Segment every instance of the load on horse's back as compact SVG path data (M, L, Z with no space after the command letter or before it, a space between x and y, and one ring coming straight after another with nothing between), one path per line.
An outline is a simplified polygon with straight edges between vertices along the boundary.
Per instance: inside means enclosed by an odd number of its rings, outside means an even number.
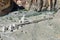
M39 11L46 9L47 11L47 9L50 10L54 10L56 5L57 0L0 0L0 15L4 15L10 12L12 8L14 5L13 5L15 2L16 6L20 6L18 7L22 6L27 10L31 10L29 9Z
M4 15L10 12L12 7L12 0L0 0L0 16L3 15Z

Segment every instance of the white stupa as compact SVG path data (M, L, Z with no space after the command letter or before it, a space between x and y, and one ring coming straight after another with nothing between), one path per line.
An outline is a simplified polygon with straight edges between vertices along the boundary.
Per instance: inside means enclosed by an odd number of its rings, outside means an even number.
M9 25L9 32L11 29L11 25Z
M9 31L14 30L15 26L15 24L13 24L9 26Z
M6 32L7 30L6 31L6 26L3 26L2 31L2 32Z
M3 25L2 32L6 31L5 30L5 27Z
M21 18L21 20L19 20L19 23L24 23L25 21L25 16L24 14Z

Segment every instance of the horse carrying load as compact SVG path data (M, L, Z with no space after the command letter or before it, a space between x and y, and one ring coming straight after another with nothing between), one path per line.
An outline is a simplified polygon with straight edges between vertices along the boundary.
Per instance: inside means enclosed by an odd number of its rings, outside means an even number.
M0 0L0 15L4 15L10 12L13 6L13 2L16 2L14 3L20 7L21 6L22 6L27 10L31 10L29 9L39 11L46 9L44 10L54 10L56 5L57 0Z
M42 9L46 9L51 10L55 9L56 4L57 0L14 0L14 2L18 5L22 6L26 9L28 10L33 9L31 10L41 11Z

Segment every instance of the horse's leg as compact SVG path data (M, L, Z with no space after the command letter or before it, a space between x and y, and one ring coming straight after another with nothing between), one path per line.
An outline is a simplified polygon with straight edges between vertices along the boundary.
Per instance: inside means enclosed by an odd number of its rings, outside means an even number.
M37 1L39 0L34 0L33 3L33 8L36 12L37 10Z
M53 8L55 11L55 8L57 0L53 0Z
M52 10L53 6L53 0L48 0L48 7L49 5L48 10Z
M43 0L38 0L37 3L37 11L41 11L43 6Z
M49 1L47 0L43 0L43 8L41 9L46 10L47 10L47 9L49 6Z
M46 6L46 9L51 10L50 9L50 0L46 0L46 4L45 2ZM48 8L49 6L49 9Z
M25 4L27 10L30 10L32 5L33 0L27 0L26 2L26 6Z
M31 0L30 5L30 9L36 11L37 9L37 1L39 0Z

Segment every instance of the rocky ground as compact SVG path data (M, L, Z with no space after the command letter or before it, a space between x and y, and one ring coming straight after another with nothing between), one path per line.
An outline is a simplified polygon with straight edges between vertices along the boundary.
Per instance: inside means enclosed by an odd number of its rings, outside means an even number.
M51 19L44 20L37 23L30 24L26 25L25 24L22 28L10 33L9 32L5 32L4 34L4 32L0 32L0 33L2 37L0 39L3 40L60 40L60 10L56 11L58 12L49 12L51 11L45 12L39 12L31 11L25 12L27 11L21 12L16 12L18 11L14 12L13 12L5 16L1 17L0 18L0 26L7 26L14 23L18 23L21 18L23 14L26 14L26 18L28 18L28 20L35 20L40 19L38 20L45 18L52 17L54 19L49 20Z

